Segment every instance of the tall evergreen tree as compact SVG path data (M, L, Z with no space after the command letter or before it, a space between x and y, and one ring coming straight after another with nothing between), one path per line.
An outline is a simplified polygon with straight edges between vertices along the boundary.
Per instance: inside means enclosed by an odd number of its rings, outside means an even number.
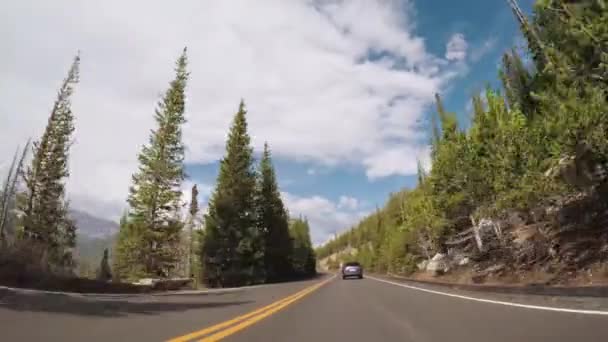
M101 262L100 260L100 264L99 268L96 273L96 277L98 280L107 281L112 279L111 268L110 270L109 261L109 252L107 248L105 248L103 254Z
M40 140L34 143L33 150L33 158L30 165L24 175L26 187L26 198L20 209L23 213L23 223L22 232L24 237L37 241L45 249L49 262L55 266L68 266L72 265L70 250L74 245L75 225L67 216L67 204L64 199L65 191L64 180L69 176L68 163L68 157L71 137L74 130L73 122L74 118L71 108L71 96L73 92L73 85L78 82L80 58L77 54L60 88L45 130Z
M443 106L443 102L439 94L435 94L436 103L437 111L440 121L440 126L441 130L440 137L439 141L444 140L448 140L453 139L456 134L458 128L458 124L455 113L447 112ZM438 133L433 132L433 136Z
M417 170L418 184L422 184L427 176L427 174L424 168L420 159L418 159L417 162Z
M499 73L503 86L505 90L508 103L511 108L518 106L525 113L531 114L535 111L533 99L530 94L532 90L532 77L530 73L526 68L524 64L516 50L512 49L511 53L504 53L502 61L502 67Z
M118 245L135 243L142 248L138 252L119 245L117 272L134 267L122 263L133 262L138 264L147 276L169 276L175 268L179 258L180 233L183 225L180 218L181 205L181 184L185 177L183 162L184 158L184 146L182 140L182 126L185 122L185 91L189 74L187 70L187 52L185 47L176 64L176 75L158 105L155 115L157 128L151 132L149 144L143 148L138 157L140 164L139 169L132 177L133 184L129 190L128 202L130 206L128 221L120 228L131 231L119 234Z
M210 198L208 213L205 218L205 226L204 241L201 253L201 261L204 271L204 281L211 286L237 286L260 282L264 281L263 248L262 232L258 231L255 207L255 200L256 180L253 165L253 151L250 145L250 138L247 132L246 109L242 100L231 127L226 145L226 154L220 163L220 168L215 191Z
M292 259L295 275L300 276L310 276L316 274L316 259L315 254L310 237L310 228L307 219L299 218L291 221L289 229L290 234L293 241L293 254Z
M263 155L259 166L256 202L258 222L258 226L264 237L264 261L267 280L272 281L282 280L291 275L292 271L291 262L292 244L289 231L288 215L280 195L270 151L266 142L264 148Z
M8 170L7 177L3 185L2 190L0 194L0 248L4 247L6 241L5 232L5 223L7 218L8 208L10 204L12 198L11 187L12 189L11 183L16 181L17 177L13 176L17 167L17 159L19 151L19 147L14 155L10 166Z
M0 248L6 244L9 235L14 238L14 217L11 212L16 203L16 187L23 168L24 161L30 146L30 141L29 138L18 160L17 157L19 153L19 149L16 151L0 195Z
M113 276L119 280L135 280L138 278L146 276L145 268L143 263L145 256L145 241L142 239L144 227L139 221L130 220L127 212L121 218L119 226L119 230L116 243L113 249L112 268L114 272Z
M534 61L537 70L543 70L549 61L544 43L540 37L538 31L539 27L535 23L531 23L523 13L516 0L507 0L520 26L520 30L526 39L531 57Z
M196 223L196 218L198 214L199 210L198 197L198 191L196 183L191 190L191 198L189 206L188 238L187 265L188 277L192 276L194 272L193 267L193 253L194 239L195 239L193 230Z

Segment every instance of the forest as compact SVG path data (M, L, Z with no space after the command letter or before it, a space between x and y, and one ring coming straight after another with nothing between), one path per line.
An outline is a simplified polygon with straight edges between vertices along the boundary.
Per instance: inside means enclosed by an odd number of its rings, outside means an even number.
M522 49L514 48L504 54L498 75L502 85L499 89L488 88L471 99L473 106L468 129L463 129L455 114L444 108L440 95L436 96L436 109L430 130L431 166L427 171L419 163L417 185L392 194L385 205L339 236L317 249L319 259L331 256L329 267L336 267L340 261L356 257L370 271L409 275L445 257L444 270L471 262L477 267L493 265L493 270L528 271L537 267L557 275L584 270L594 263L604 264L608 258L608 237L605 233L608 171L608 3L600 0L573 1L537 0L530 17L524 15L515 1L508 1L527 45ZM337 255L349 247L357 251L356 255Z
M187 177L184 158L185 145L182 138L182 127L186 121L186 90L189 77L187 51L185 47L175 64L175 77L158 103L154 115L156 126L138 155L139 167L133 175L128 194L127 209L120 221L120 229L115 245L99 256L99 265L95 271L95 279L105 282L134 282L144 278L164 279L180 277L191 278L210 287L238 286L268 282L275 282L314 276L316 261L310 237L310 228L306 217L291 218L281 198L269 145L265 144L260 160L256 162L248 131L245 102L241 100L229 131L225 154L220 163L219 175L206 212L200 210L196 184L191 191L191 199L187 204L182 201L182 185ZM77 114L72 111L71 98L79 80L81 59L77 54L60 88L42 137L16 151L0 194L0 281L50 276L76 277L77 261L74 254L78 231L69 212L70 205L65 187L69 177L69 151L77 131L75 125Z
M370 271L407 274L433 266L437 271L471 263L477 268L523 272L541 267L544 272L564 276L608 261L608 140L608 6L604 0L567 1L537 0L530 18L522 13L515 0L509 2L526 44L525 49L514 48L504 54L498 76L503 86L473 96L470 122L458 122L458 115L445 109L440 95L436 95L436 108L430 129L431 167L426 170L419 162L417 186L392 193L386 205L323 246L313 250L307 219L290 216L281 198L270 147L266 144L258 162L250 143L245 102L241 99L228 132L225 154L220 162L218 177L205 212L201 212L195 185L189 202L182 201L182 187L187 176L181 127L186 123L186 92L189 78L187 49L183 50L175 64L175 75L153 111L156 124L138 156L139 166L134 173L115 246L100 255L95 277L100 281L131 282L144 278L192 277L209 287L226 287L287 280L315 275L316 261L329 258L331 268L354 256ZM71 99L80 77L80 55L76 55L58 92L42 136L17 148L0 190L0 280L20 274L48 274L75 277L78 264L73 255L78 231L69 213L71 204L65 189L69 178L69 150L77 134L77 114L72 111ZM350 247L357 256L339 254ZM437 260L445 257L444 264L437 268Z

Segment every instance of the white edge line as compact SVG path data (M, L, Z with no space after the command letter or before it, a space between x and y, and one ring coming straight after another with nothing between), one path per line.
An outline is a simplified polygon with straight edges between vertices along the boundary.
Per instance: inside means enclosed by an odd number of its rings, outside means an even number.
M541 310L559 312L573 313L593 315L601 315L608 316L608 311L590 310L582 310L565 308L544 306L522 304L511 302L500 301L478 298L467 296L454 294L432 290L418 287L395 282L370 276L366 276L366 278L402 287L425 292L435 294L480 302L523 308Z

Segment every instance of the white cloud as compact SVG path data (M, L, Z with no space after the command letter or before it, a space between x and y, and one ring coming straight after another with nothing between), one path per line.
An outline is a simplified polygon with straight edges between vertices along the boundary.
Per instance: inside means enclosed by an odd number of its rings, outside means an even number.
M498 41L495 37L491 37L483 42L483 43L476 47L471 49L470 58L471 62L476 62L493 50L496 46Z
M316 174L316 170L314 168L311 168L307 169L306 173L309 175L314 175Z
M462 33L454 33L451 37L446 46L446 50L445 57L447 60L454 61L464 61L467 55L468 44L465 37Z
M430 149L428 146L420 147L404 145L387 149L367 158L363 162L367 167L367 177L372 180L394 174L416 174L418 162L419 159L426 170L430 165Z
M323 167L348 163L365 167L370 177L412 173L415 162L407 152L420 150L417 137L422 135L416 123L437 92L456 74L453 64L427 52L423 38L415 34L410 1L359 0L318 2L305 0L225 1L182 1L179 6L166 2L108 0L99 2L58 0L51 3L29 0L7 2L0 13L0 29L7 52L0 55L0 161L10 159L16 145L41 134L58 87L76 50L82 51L81 81L74 94L73 107L76 118L75 142L71 152L71 174L68 186L74 205L95 213L118 212L124 206L132 174L137 168L137 155L154 125L153 116L155 103L173 75L173 62L185 44L189 49L191 80L188 87L187 122L184 131L188 161L204 163L217 160L223 151L227 129L241 97L247 101L253 144L259 149L267 139L276 157L312 161ZM387 58L371 61L365 59L370 52L386 53ZM94 202L107 203L101 211Z
M344 196L340 196L338 204L338 209L356 210L359 206L360 202L356 198L342 195Z
M328 199L324 197L320 196L303 197L285 192L283 192L282 197L292 217L297 217L301 215L309 220L311 231L311 237L315 245L321 244L336 233L339 233L352 226L369 213L363 210L357 210L349 208L344 208ZM353 200L358 204L358 200L354 198L349 198L349 202ZM343 201L341 197L340 203Z

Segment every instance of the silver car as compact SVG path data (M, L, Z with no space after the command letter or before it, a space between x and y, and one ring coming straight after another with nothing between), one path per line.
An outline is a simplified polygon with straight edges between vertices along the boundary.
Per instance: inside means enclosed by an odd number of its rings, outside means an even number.
M363 277L363 270L361 265L357 262L348 262L343 265L342 270L342 278L345 279L348 277L357 277L358 279L362 279Z

